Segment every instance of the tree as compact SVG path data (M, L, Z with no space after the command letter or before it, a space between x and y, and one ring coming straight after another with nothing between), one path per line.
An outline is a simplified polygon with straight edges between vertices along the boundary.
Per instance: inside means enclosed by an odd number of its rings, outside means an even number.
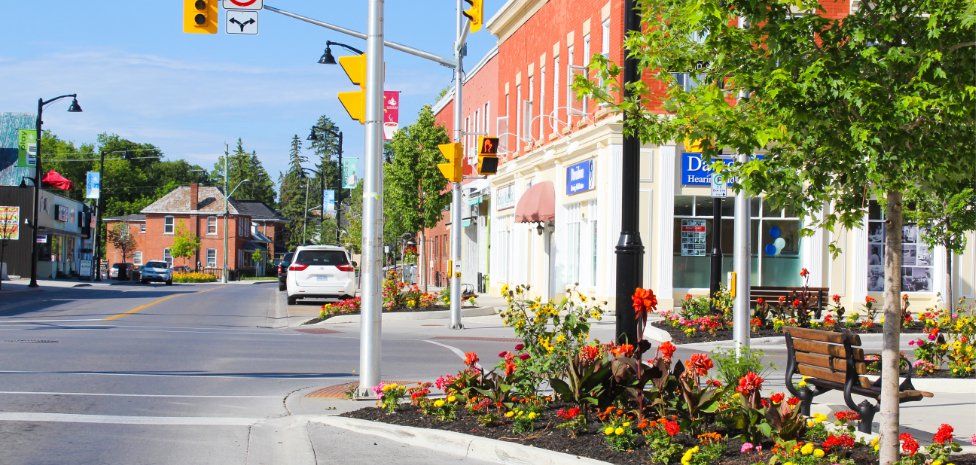
M288 171L279 175L279 211L288 221L285 227L285 240L288 250L292 250L301 243L301 231L305 200L305 193L307 178L302 166L307 161L301 153L302 149L302 142L298 135L293 135L290 145Z
M625 47L641 64L641 71L666 84L666 88L647 82L628 84L636 96L625 101L618 99L620 67L597 55L593 66L608 82L605 88L578 77L573 86L626 113L625 130L650 143L703 139L707 158L726 148L749 155L762 150L766 156L728 169L748 192L761 193L774 205L793 205L824 229L862 227L865 206L871 198L877 198L886 208L886 239L881 414L881 464L890 464L898 459L898 349L900 333L901 242L904 195L915 190L944 199L952 188L971 182L976 165L970 146L976 135L976 121L973 117L976 62L973 39L976 9L966 0L879 0L859 3L860 7L845 18L829 17L816 0L785 2L753 2L746 0L644 0L643 7L644 29L625 38ZM672 72L692 72L694 86L680 86Z
M317 137L310 143L310 147L316 155L318 160L315 168L317 172L311 181L315 195L310 198L317 199L309 204L314 207L321 204L322 193L318 192L320 188L336 190L341 189L341 181L339 175L338 153L340 149L338 137L330 132L339 133L340 129L328 116L323 115L316 121L314 128L323 128L319 130L313 129ZM324 207L319 210L320 224L319 222L318 240L320 244L330 243L335 238L336 222L334 217L330 219L325 218ZM335 206L337 210L347 203L344 195L342 195L342 203Z
M116 226L108 230L107 235L107 240L122 253L122 262L127 263L128 252L135 248L137 245L135 238L130 233L129 228L127 223L118 223Z
M184 263L198 253L201 241L199 236L187 230L182 220L176 227L174 239L170 251L171 256L175 258L184 258Z
M443 159L437 145L448 143L450 139L444 127L437 124L430 106L426 105L420 110L416 122L399 130L389 145L393 153L392 160L385 165L384 200L384 211L386 218L396 218L396 221L386 221L384 235L396 242L405 233L420 233L420 244L424 243L423 229L434 227L451 201L451 195L445 195L448 183L436 166Z
M227 159L227 189L233 189L244 180L248 181L240 185L234 194L234 198L260 201L270 205L275 205L275 195L273 182L254 151L248 153L243 146L243 140L239 138L233 153L226 151L224 155L219 157L211 174L211 178L223 182L224 176L224 160Z
M951 313L954 307L952 283L952 254L964 252L966 241L965 233L976 229L976 189L972 187L974 183L970 182L948 192L923 192L917 189L910 189L906 196L909 200L905 217L917 224L923 232L921 238L930 247L940 246L944 247L948 255L946 262L946 292L945 301Z

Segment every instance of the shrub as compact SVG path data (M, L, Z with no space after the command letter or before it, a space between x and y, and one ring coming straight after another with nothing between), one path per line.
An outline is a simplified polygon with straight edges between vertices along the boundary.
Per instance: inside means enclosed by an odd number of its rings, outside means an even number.
M214 282L218 279L215 275L199 272L189 272L187 273L173 273L173 282L180 283L201 283Z
M718 349L714 351L712 357L717 366L716 368L718 376L726 385L731 385L737 383L742 377L751 372L761 375L765 375L769 368L773 368L772 364L767 365L763 362L764 352L758 349L754 349L747 347L740 347L737 354L736 349Z

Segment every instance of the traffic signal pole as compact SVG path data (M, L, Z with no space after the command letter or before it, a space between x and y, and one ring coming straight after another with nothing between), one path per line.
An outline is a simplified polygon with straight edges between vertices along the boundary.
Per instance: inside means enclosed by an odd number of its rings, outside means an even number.
M450 269L448 270L450 289L450 308L451 320L450 329L462 329L461 314L461 224L462 190L460 181L452 182L451 232ZM454 141L460 144L462 135L462 91L464 74L462 65L464 44L466 39L466 28L467 22L463 18L462 0L456 0L457 7L456 30L457 41L454 48L456 65L454 69L455 92L454 97Z

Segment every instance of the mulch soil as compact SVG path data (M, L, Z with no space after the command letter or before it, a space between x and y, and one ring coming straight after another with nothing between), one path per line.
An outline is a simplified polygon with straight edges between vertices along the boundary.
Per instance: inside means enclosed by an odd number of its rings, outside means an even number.
M554 427L558 422L554 413L559 406L554 403L537 424L537 429L530 433L514 434L508 421L496 426L482 426L475 417L463 409L459 410L456 421L440 421L436 417L423 415L416 407L406 406L394 414L388 414L379 408L371 407L342 414L347 417L413 427L444 430L516 443L621 465L646 465L650 463L648 451L639 444L635 450L623 452L613 450L609 448L602 434L598 433L600 425L592 420L586 432L573 437L568 430ZM732 438L728 443L725 454L712 465L749 465L757 463L768 463L770 455L764 452L744 454L740 452L742 442ZM850 451L850 458L860 464L877 463L877 457L866 447L860 446ZM958 465L976 465L976 454L954 456L952 462ZM696 440L682 433L675 437L688 448L696 444ZM674 463L679 463L680 455L674 459ZM768 443L764 449L768 450L772 446Z

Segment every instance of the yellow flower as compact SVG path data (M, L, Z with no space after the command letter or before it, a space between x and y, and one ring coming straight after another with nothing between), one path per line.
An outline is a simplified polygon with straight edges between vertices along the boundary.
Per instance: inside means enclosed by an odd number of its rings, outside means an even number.
M457 398L455 397L457 396L451 395L447 397L447 401L451 403L452 403L456 402Z
M870 445L873 446L877 446L879 443L880 437L875 437L870 441Z
M819 413L814 413L813 417L813 421L817 424L821 423L827 420L827 415L817 412Z
M505 417L508 418L512 418L514 416L514 412L513 411L509 411L505 413Z
M631 423L632 422L625 422L621 424L623 425L621 426L626 427L630 427Z
M533 420L537 417L537 413L535 412L530 412L528 415L529 420Z
M509 287L507 283L502 285L500 291L503 297L508 295Z
M445 405L445 401L443 399L439 399L434 402L434 407L436 408L440 408L444 406Z
M943 461L937 459L930 464L932 465L943 465Z
M611 435L613 434L615 429L611 426L609 426L605 428L604 433L606 435Z
M620 427L618 427L614 430L614 434L618 436L623 435L625 431L624 428Z
M802 446L800 450L801 454L805 455L809 455L813 453L814 449L814 447L812 443L807 443L803 446Z
M807 382L808 377L807 376L803 376L800 381L797 385L800 389L801 388L807 387L808 383Z
M820 458L824 457L825 453L826 452L822 449L817 448L817 449L814 450L813 455L818 458Z
M556 338L556 342L559 343L561 343L565 341L566 339L565 335L561 334L559 334Z

